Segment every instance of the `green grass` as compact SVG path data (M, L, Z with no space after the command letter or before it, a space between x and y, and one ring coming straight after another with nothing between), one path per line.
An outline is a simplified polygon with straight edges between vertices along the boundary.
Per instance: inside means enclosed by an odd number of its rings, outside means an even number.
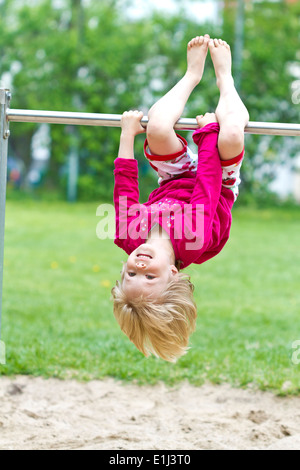
M191 337L191 350L174 365L155 358L144 358L120 330L113 316L110 289L119 275L122 260L127 256L114 245L112 240L99 240L96 235L96 227L99 220L96 216L97 204L76 204L21 201L8 201L6 211L5 257L4 269L2 339L6 343L7 364L0 366L0 374L27 374L84 380L109 377L152 384L162 380L171 385L185 379L198 386L207 380L216 383L226 382L236 386L251 386L281 394L286 393L300 394L300 365L292 362L292 343L300 338L299 240L300 228L300 211L278 209L257 211L240 207L235 209L231 238L221 254L205 264L188 268L195 286L195 295L198 306L197 332Z

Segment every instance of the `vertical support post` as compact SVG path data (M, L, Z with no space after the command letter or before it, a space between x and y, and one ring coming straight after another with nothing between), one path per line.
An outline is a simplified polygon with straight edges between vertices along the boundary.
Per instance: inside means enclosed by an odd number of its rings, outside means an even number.
M11 96L10 91L4 88L0 88L0 340L1 338L1 328L2 306L3 273L4 257L4 242L5 220L6 191L7 173L8 138L9 136L8 122L6 116L6 111L9 105L10 98ZM1 362L1 349L3 353L4 343L0 341L0 364ZM3 356L2 358L2 364L3 362Z

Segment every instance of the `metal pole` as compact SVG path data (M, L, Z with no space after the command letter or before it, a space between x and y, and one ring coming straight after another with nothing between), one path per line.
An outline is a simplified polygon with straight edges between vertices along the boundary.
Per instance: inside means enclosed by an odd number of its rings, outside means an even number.
M8 122L52 123L55 124L78 125L100 126L109 127L120 127L121 115L117 114L107 114L85 113L33 110L7 109L6 113ZM300 124L265 122L250 122L245 129L245 133L254 134L289 136L300 136ZM194 130L198 128L196 119L190 118L180 118L174 126L175 130L184 130L182 131ZM142 125L146 128L148 121L148 117L144 116L141 121Z
M10 91L4 88L0 88L0 338L1 340L1 328L2 306L3 275L4 257L4 242L5 220L6 189L7 175L7 165L8 143L9 132L8 127L8 123L6 119L6 110L8 106L10 98ZM3 358L1 358L1 351L3 344L0 340L0 364Z

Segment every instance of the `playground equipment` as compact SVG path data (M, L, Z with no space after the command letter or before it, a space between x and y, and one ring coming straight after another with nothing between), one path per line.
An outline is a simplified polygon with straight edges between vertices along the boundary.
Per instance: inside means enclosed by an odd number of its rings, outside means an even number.
M6 191L8 140L10 134L9 127L9 122L21 122L78 125L93 126L120 127L121 115L111 114L83 113L69 112L47 111L14 109L10 109L11 90L0 88L0 341L1 339L2 290L3 286L4 237L5 217ZM250 122L245 129L245 133L267 135L292 136L300 136L300 124L279 123L269 122ZM186 118L180 118L176 124L174 129L184 131L197 129L196 119ZM141 121L142 125L146 128L148 120L147 116L144 116Z

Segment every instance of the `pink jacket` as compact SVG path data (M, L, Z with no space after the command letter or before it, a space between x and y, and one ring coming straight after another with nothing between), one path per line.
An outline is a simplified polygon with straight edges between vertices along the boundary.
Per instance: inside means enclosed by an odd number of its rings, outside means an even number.
M145 241L149 231L154 223L159 223L168 233L174 249L176 260L181 263L180 268L184 268L192 263L201 264L218 254L222 249L228 240L231 226L231 211L234 201L234 195L230 189L222 187L222 168L217 146L219 126L216 122L194 131L193 140L198 146L198 163L197 172L187 172L178 177L164 182L150 194L148 201L144 204L139 204L138 171L138 165L135 159L116 158L114 173L115 177L114 200L116 215L116 229L115 244L129 254Z

